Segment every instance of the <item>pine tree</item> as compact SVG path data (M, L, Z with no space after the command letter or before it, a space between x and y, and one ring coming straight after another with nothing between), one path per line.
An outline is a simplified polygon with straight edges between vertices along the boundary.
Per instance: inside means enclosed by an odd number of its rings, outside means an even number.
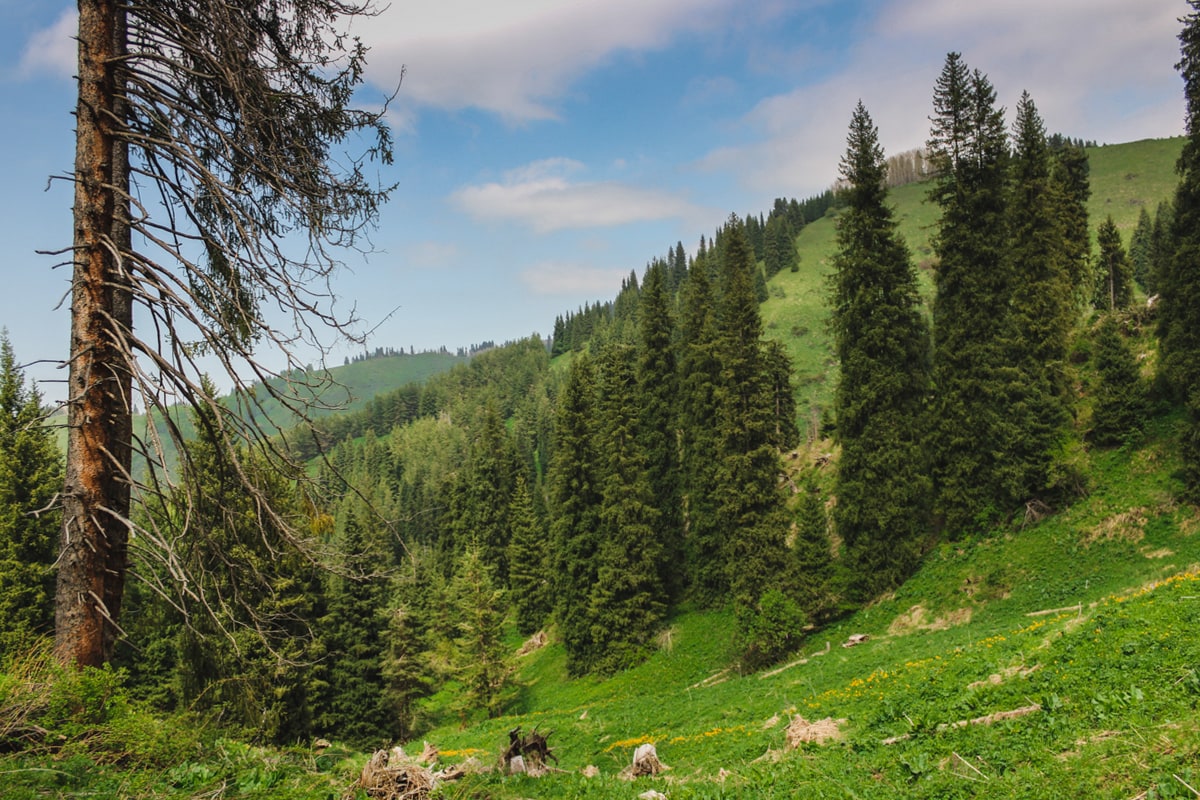
M810 478L802 484L800 502L797 512L796 535L792 550L795 570L796 594L797 602L808 621L817 624L824 622L832 610L835 602L833 584L834 566L828 533L828 520L824 504L814 481Z
M836 396L837 438L842 447L835 492L839 500L833 518L843 541L856 595L864 600L898 585L915 567L929 512L930 483L924 456L924 404L929 388L929 332L921 314L915 269L887 201L886 164L871 117L860 102L852 115L847 151L840 164L846 207L839 222L834 262L832 327L841 368Z
M1044 125L1030 95L1025 91L1018 104L1014 129L1015 148L1010 167L1007 221L1009 240L1006 256L1012 283L1010 306L1011 327L1007 359L1016 370L1000 373L1009 379L1000 385L996 396L1008 407L1001 424L1003 450L995 471L1008 499L1023 502L1050 489L1053 462L1070 430L1072 391L1067 362L1068 343L1078 317L1077 294L1073 273L1079 243L1067 238L1061 205L1071 206L1052 180L1050 155Z
M771 588L779 589L787 574L788 558L784 537L788 523L778 483L781 466L774 440L773 398L762 341L762 324L753 288L754 265L740 222L732 217L722 232L720 251L720 293L717 305L718 334L714 343L721 374L716 387L718 450L716 500L716 518L724 542L723 553L731 599L746 653L759 648L745 637L760 628L763 594Z
M390 611L385 636L385 647L381 670L384 700L394 723L396 734L400 741L409 741L415 736L422 722L419 701L433 692L435 683L425 652L427 645L422 626L418 623L409 607L401 605Z
M1153 284L1147 291L1158 295L1161 291L1161 281L1170 271L1175 250L1174 209L1172 201L1166 200L1160 202L1156 209L1150 243L1150 262L1148 279Z
M703 606L715 606L727 599L728 577L725 569L723 535L717 518L716 499L719 440L713 421L717 414L717 387L720 381L720 365L717 359L714 300L705 257L697 257L681 290L681 314L679 328L679 387L680 473L686 532L685 549L691 596Z
M1065 143L1053 149L1052 155L1051 184L1056 197L1054 204L1062 231L1065 258L1076 306L1086 304L1092 283L1091 243L1087 203L1091 195L1089 158L1083 144Z
M1200 0L1188 0L1192 11L1183 18L1183 28L1179 36L1182 56L1177 66L1183 78L1186 109L1186 140L1178 164L1181 180L1175 195L1173 232L1174 252L1159 280L1160 296L1159 316L1160 370L1166 384L1185 405L1188 412L1188 426L1182 437L1184 496L1191 500L1200 500Z
M148 560L155 550L145 550L137 572L170 606L165 610L146 609L148 616L160 615L162 627L144 630L146 648L167 651L161 663L171 672L160 677L175 684L170 693L182 707L201 712L219 709L230 726L243 726L257 737L276 743L306 738L312 733L312 687L319 678L313 671L321 647L309 625L321 612L323 594L313 563L298 550L286 531L308 529L310 521L293 487L261 461L245 453L231 454L217 442L219 417L207 407L192 412L195 436L184 456L177 489L157 497L145 527L169 546L170 562ZM179 572L193 577L193 582L181 587L173 579ZM264 515L259 499L280 516ZM206 381L204 388L212 399L212 385Z
M1006 250L1009 239L1005 222L1005 185L1008 148L1002 109L995 108L995 91L983 73L969 71L959 53L950 53L935 87L931 134L927 146L934 175L930 196L942 209L934 246L939 261L935 275L933 397L931 434L936 510L953 533L980 526L1016 501L1005 489L998 474L1006 444L1003 387L1018 378L1006 369L1005 341L1010 334L1009 304L1011 288Z
M328 612L319 625L326 651L325 676L329 689L316 724L322 732L361 745L379 745L391 739L396 733L392 715L384 694L382 673L387 619L382 615L386 590L378 571L387 566L378 547L368 543L368 535L352 508L346 512L338 548L344 563L340 574L334 575L326 592Z
M657 515L656 536L662 549L660 583L672 598L678 598L683 588L683 574L679 567L683 559L683 536L677 415L679 402L678 369L671 303L667 288L667 268L660 262L648 268L643 284L641 302L640 334L636 378L639 408L638 439L644 452L653 505Z
M471 542L463 553L456 570L451 592L458 615L458 636L455 640L455 667L464 690L458 702L460 715L466 720L477 708L485 710L489 718L498 716L508 698L507 691L511 683L511 671L504 659L502 628L506 605L505 593L496 587L479 546Z
M1140 209L1138 221L1132 234L1128 254L1133 270L1134 280L1147 295L1154 295L1155 283L1152 273L1153 221L1149 212L1144 206Z
M553 547L556 580L554 585L556 614L566 651L568 671L574 675L587 673L593 667L593 656L589 644L593 619L589 600L591 588L597 581L597 558L600 546L598 535L602 485L597 465L600 459L593 428L595 416L595 375L588 355L580 354L572 361L560 396L555 428L555 456L549 476L552 521L551 536Z
M508 512L510 535L507 558L509 569L509 585L511 601L516 610L516 622L518 630L525 635L535 632L545 623L552 608L550 558L546 529L537 517L524 476L518 476Z
M1110 214L1097 230L1097 240L1099 248L1095 272L1096 280L1093 299L1093 303L1098 310L1118 311L1126 308L1132 303L1133 293L1134 271L1123 246L1120 233Z
M509 535L507 513L511 497L513 480L517 471L515 455L497 404L490 399L485 400L470 428L471 443L469 467L462 471L463 485L458 500L462 504L455 533L460 543L475 539L482 548L482 555L499 586L507 586L508 576L507 550Z
M32 641L32 637L52 634L54 617L54 579L53 566L56 556L59 524L58 515L48 510L61 486L63 463L51 430L43 425L45 414L38 390L26 387L6 332L0 335L0 659Z
M779 339L771 339L764 342L764 361L767 374L768 390L770 394L773 420L773 433L772 440L775 447L785 451L796 447L800 441L800 431L798 426L794 388L792 384L793 374L792 360L784 344Z
M1095 364L1098 381L1094 392L1092 425L1087 438L1099 445L1122 444L1142 431L1146 410L1146 396L1135 356L1121 331L1117 315L1110 313L1104 316L1095 334Z
M772 212L767 221L764 237L765 254L763 259L766 277L770 278L792 265L795 260L795 242L793 230L785 213Z
M600 358L598 416L600 430L597 443L603 461L599 521L600 542L597 557L597 579L590 592L592 620L588 645L594 672L610 673L632 666L644 657L665 613L669 593L661 579L669 567L664 563L664 548L656 530L659 520L638 427L639 400L633 365L635 348L617 343L607 344Z

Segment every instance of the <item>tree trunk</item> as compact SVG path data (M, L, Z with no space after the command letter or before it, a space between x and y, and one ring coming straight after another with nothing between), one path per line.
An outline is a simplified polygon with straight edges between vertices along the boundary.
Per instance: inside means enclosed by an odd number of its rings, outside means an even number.
M68 444L62 536L56 595L56 655L62 663L98 666L112 657L127 565L132 420L130 354L126 337L133 318L129 276L118 254L129 252L126 146L114 136L120 126L119 56L124 52L124 14L116 0L79 0L79 46L74 215L74 258L68 388Z

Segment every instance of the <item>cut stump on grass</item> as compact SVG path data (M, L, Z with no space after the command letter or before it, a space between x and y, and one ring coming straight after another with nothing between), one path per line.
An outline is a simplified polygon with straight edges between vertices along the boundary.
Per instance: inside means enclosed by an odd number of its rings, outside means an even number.
M434 776L430 770L415 761L404 758L392 758L387 751L379 750L372 755L365 766L355 788L362 788L372 800L422 800L430 795L435 784ZM352 798L355 792L351 791L344 796Z
M433 764L425 765L406 755L401 748L397 747L391 751L379 750L374 752L364 767L359 779L343 796L343 800L356 797L356 789L362 789L371 800L424 800L429 797L438 784L460 779L466 775L483 771L478 762L472 760L437 771L433 771ZM424 755L428 754L430 747L427 743Z
M621 772L619 777L625 780L631 780L641 777L652 777L670 768L660 761L657 755L655 745L651 743L646 743L638 746L634 753L631 765Z

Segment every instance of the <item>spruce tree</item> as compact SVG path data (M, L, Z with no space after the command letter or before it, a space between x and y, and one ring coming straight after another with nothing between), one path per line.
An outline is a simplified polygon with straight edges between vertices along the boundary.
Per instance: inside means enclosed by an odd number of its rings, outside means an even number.
M594 672L611 673L634 665L648 654L650 644L665 614L669 594L661 578L667 571L664 548L657 531L659 519L638 427L639 399L634 371L634 347L610 342L600 357L597 450L602 454L601 505L599 516L600 541L597 556L597 579L590 592L591 624L588 647Z
M1003 449L996 471L1004 493L1011 501L1024 501L1050 490L1052 464L1068 433L1072 415L1072 391L1067 362L1068 344L1078 316L1077 295L1073 273L1079 243L1067 238L1064 216L1058 210L1067 200L1051 178L1052 167L1044 125L1028 92L1024 92L1018 104L1014 129L1015 148L1010 167L1007 222L1009 240L1006 256L1012 285L1010 305L1011 323L1006 359L1015 369L999 372L1004 379L995 395L1007 406L1007 413L999 420Z
M720 381L720 366L717 355L714 300L706 256L695 259L681 290L681 312L679 328L679 386L680 474L686 533L685 546L690 595L703 606L714 606L726 601L728 578L725 568L723 537L715 508L720 441L714 422L717 414L717 387Z
M1097 241L1099 249L1095 272L1096 281L1094 289L1093 303L1098 310L1119 311L1126 308L1132 303L1133 297L1134 269L1123 246L1120 233L1110 214L1097 230Z
M385 586L378 572L387 566L379 547L369 541L370 537L354 510L346 512L337 546L343 564L339 574L334 575L326 592L328 613L321 621L320 627L326 652L324 679L328 686L317 721L318 728L325 734L364 746L381 744L391 739L396 733L392 714L383 690L383 667L387 621L383 615Z
M590 602L591 589L597 579L597 560L600 544L598 533L602 486L599 469L600 455L595 441L596 391L594 370L587 354L578 354L570 365L565 384L561 391L555 427L555 457L548 476L552 519L551 537L553 546L556 579L554 585L556 615L566 651L568 671L575 676L592 670L595 655L590 646L593 617Z
M192 412L195 437L184 455L178 486L171 492L156 496L145 528L170 545L171 561L151 560L154 550L139 551L138 573L167 604L167 609L144 609L145 616L162 619L162 626L142 629L146 647L170 652L161 660L179 707L201 712L219 711L231 727L243 726L256 737L277 743L306 738L312 734L312 696L321 646L309 624L322 614L323 594L315 568L289 537L287 531L310 527L311 520L292 485L247 452L233 455L219 443L218 416L208 406ZM265 515L257 500L267 501L281 518ZM179 586L173 579L180 572L194 577L190 584ZM206 381L203 387L212 400L213 386Z
M475 539L482 549L481 554L499 585L507 586L508 576L507 550L509 533L507 514L512 492L512 484L517 470L515 454L496 400L489 396L478 410L470 427L471 446L468 467L460 472L463 484L455 496L460 509L455 533L460 544Z
M721 371L716 388L718 451L716 499L716 518L724 542L723 553L730 594L745 653L759 648L746 636L761 628L762 600L766 591L779 590L787 575L788 559L784 538L788 524L778 481L782 466L774 442L773 396L762 341L762 324L753 287L755 266L739 220L732 218L722 231L717 312L718 332L714 345Z
M1153 220L1148 210L1144 206L1140 209L1139 217L1131 237L1128 255L1133 269L1133 277L1136 284L1148 295L1154 295L1155 284L1152 274Z
M55 443L53 431L43 425L45 413L38 390L26 386L7 336L4 332L0 337L0 659L24 645L31 644L33 637L53 633L54 562L57 552L59 519L50 509L62 482L63 460Z
M1095 334L1095 351L1094 355L1097 381L1093 396L1093 416L1088 438L1098 445L1112 445L1124 443L1141 432L1146 412L1146 397L1135 355L1122 334L1117 314L1109 313L1104 316Z
M796 447L800 442L801 435L797 422L797 416L793 378L793 364L785 346L779 339L771 339L764 342L764 363L767 375L768 389L771 399L773 423L773 443L779 450L789 450Z
M523 634L530 634L538 630L546 621L552 606L549 544L545 527L537 517L527 484L523 476L518 475L508 513L510 536L507 557L511 603L515 608L517 629Z
M801 485L801 497L797 512L795 541L792 548L794 564L797 603L809 622L820 625L827 619L835 606L834 567L828 531L828 520L824 505L816 483L810 478Z
M672 598L678 598L684 585L681 565L683 557L683 520L681 502L678 430L679 380L673 317L667 283L667 266L657 261L647 270L642 287L639 342L636 378L639 413L637 438L644 453L653 506L657 515L656 536L662 549L660 583Z
M838 501L834 514L835 526L843 541L855 593L864 600L898 585L914 568L929 514L930 484L924 453L924 404L929 388L929 331L921 314L915 269L887 201L886 164L875 126L860 101L851 118L847 152L840 163L846 206L839 222L834 262L832 327L841 370L836 394L837 438L842 448L835 489Z
M1148 294L1159 294L1161 290L1160 282L1169 272L1175 249L1174 208L1172 201L1164 200L1159 203L1155 212L1150 243L1150 261L1148 279L1152 284L1147 290Z
M946 528L955 533L986 524L1016 501L1004 489L999 472L1006 444L1004 386L1016 378L1006 367L1005 341L1012 327L1008 312L1011 288L1005 210L1005 187L1008 146L1002 110L995 107L995 91L984 74L970 71L958 53L950 53L936 84L931 132L927 147L934 176L929 196L942 210L933 245L939 261L935 272L933 397L931 437L936 510Z
M773 212L768 219L764 234L764 266L767 278L771 278L776 274L791 266L795 259L795 243L794 234L786 214Z
M1086 304L1092 283L1091 242L1087 204L1091 194L1089 157L1083 145L1068 142L1056 147L1052 152L1051 184L1056 198L1054 204L1062 231L1065 259L1076 305Z
M422 722L420 700L434 692L435 680L426 655L427 643L423 628L408 605L402 604L389 611L384 646L384 653L381 668L383 697L394 724L396 735L400 741L409 741L415 736Z
M1188 0L1192 11L1182 19L1180 72L1183 77L1186 109L1186 140L1177 167L1181 177L1175 196L1173 229L1174 251L1160 280L1159 336L1160 340L1160 369L1166 384L1184 404L1188 413L1188 425L1182 436L1184 495L1191 500L1200 500L1200 0Z
M455 640L455 669L464 690L456 702L461 716L465 721L476 710L484 710L489 718L498 716L504 706L511 683L511 671L505 661L502 637L502 627L506 609L505 593L496 587L489 567L483 558L481 547L475 543L469 543L459 561L451 588L451 593L458 618L458 636Z

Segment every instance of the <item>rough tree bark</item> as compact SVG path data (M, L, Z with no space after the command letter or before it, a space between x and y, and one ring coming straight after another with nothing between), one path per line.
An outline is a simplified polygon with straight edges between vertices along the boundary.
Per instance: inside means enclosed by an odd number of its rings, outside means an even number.
M130 495L131 435L131 378L121 342L129 333L133 313L129 273L123 269L119 253L128 250L128 206L119 187L127 185L126 146L115 137L120 92L116 75L124 34L123 13L117 0L79 0L77 140L75 172L73 259L68 395L68 453L63 505L63 528L56 597L56 654L63 663L98 666L112 657L126 572Z

